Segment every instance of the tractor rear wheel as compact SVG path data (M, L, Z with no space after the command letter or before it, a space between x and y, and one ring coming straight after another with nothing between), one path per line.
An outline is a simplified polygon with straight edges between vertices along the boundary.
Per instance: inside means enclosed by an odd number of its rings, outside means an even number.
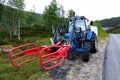
M98 43L97 38L95 33L93 33L91 40L91 46L90 53L96 53L98 50Z

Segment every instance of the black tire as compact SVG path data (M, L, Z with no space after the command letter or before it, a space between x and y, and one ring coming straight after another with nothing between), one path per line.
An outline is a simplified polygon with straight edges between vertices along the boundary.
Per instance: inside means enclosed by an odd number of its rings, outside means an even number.
M82 58L83 62L89 62L90 54L88 53L83 53L83 54Z
M93 34L91 40L91 46L90 53L96 53L98 50L98 43L97 38L95 33L93 31Z
M68 59L70 60L74 60L75 58L75 57L71 51L69 49L68 54Z
M85 51L82 56L83 63L84 62L89 62L90 54L90 50L91 46L90 41L85 41L83 47L83 48Z

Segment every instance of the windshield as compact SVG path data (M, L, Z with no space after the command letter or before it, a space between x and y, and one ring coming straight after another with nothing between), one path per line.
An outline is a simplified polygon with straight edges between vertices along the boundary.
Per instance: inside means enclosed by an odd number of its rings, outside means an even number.
M85 31L86 29L84 20L76 20L76 32L79 32L81 27L82 31Z
M75 21L75 26L76 30L74 31L79 32L81 27L82 31L86 31L85 23L84 20L79 20L81 19ZM73 21L71 22L69 22L69 31L70 33L73 29Z

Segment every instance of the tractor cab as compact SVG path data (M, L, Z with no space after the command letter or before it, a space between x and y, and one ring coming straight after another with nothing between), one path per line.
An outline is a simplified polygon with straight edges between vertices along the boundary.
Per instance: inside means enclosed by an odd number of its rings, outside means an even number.
M90 28L87 22L89 21L83 16L81 17L75 17L75 19L70 19L69 22L69 34L73 29L73 25L75 28L75 32L86 31L89 29L90 29Z
M70 36L73 36L79 39L86 39L87 38L87 34L91 33L88 31L92 30L90 28L89 20L83 16L80 17L76 16L78 17L74 17L70 19L69 18L68 27L68 33L64 35L65 40L66 39L70 39ZM67 41L71 41L73 40L69 40ZM89 36L88 35L88 37L89 37Z

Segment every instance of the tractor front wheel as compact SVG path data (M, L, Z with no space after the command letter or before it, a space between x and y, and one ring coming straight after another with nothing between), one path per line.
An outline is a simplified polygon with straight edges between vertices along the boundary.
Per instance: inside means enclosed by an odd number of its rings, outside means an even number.
M90 57L90 50L91 46L90 41L85 41L83 45L83 49L85 50L82 56L83 63L84 62L88 62Z
M89 62L90 54L88 53L83 53L83 54L82 58L83 62Z

